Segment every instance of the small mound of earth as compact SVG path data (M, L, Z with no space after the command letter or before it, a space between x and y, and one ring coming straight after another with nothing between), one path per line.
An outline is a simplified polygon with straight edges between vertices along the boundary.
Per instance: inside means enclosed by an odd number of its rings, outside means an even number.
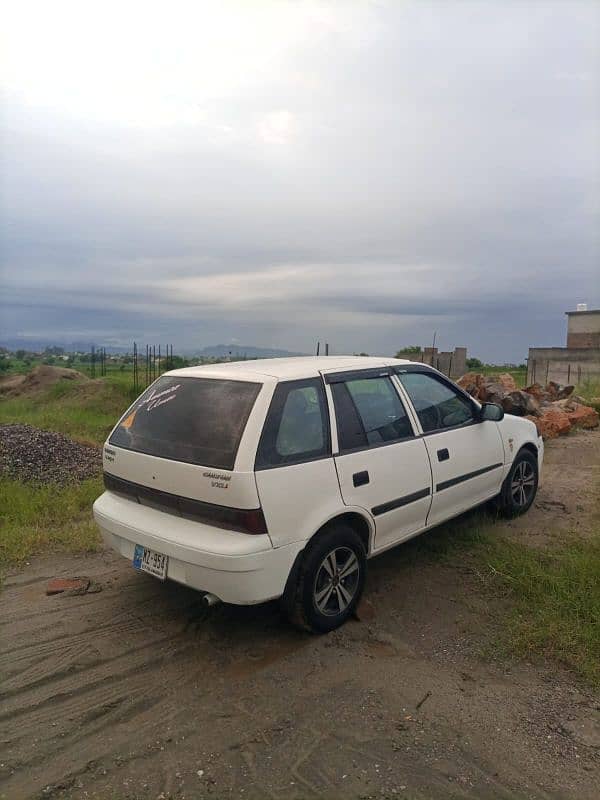
M32 426L23 424L2 424L0 428L0 475L25 481L62 484L95 476L101 471L102 464L101 451L95 447L81 444L60 433L41 430Z
M89 381L88 377L79 371L71 369L46 365L39 365L24 375L14 375L0 379L0 395L15 396L31 394L43 390L63 381Z

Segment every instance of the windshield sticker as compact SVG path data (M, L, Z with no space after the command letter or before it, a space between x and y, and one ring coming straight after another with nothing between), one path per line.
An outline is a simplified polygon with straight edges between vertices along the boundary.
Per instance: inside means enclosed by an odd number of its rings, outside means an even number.
M145 404L148 412L170 401L176 397L176 392L181 386L181 384L177 384L167 388L159 392L152 390L151 395L140 403L140 405L137 410L140 410Z
M148 412L168 402L176 397L176 393L182 384L177 384L159 392L152 390L151 394L140 403L121 423L121 427L128 430L133 426L137 414L145 405Z

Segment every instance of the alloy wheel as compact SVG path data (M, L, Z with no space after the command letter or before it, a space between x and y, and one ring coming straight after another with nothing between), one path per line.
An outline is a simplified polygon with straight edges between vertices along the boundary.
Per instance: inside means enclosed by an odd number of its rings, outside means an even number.
M527 460L521 460L518 464L512 477L511 484L511 493L514 503L519 507L525 507L529 502L535 490L535 475L533 466Z
M318 611L327 616L333 616L343 613L353 599L359 586L360 566L359 561L353 550L347 547L338 547L326 555L317 571L313 591L313 598L314 604Z

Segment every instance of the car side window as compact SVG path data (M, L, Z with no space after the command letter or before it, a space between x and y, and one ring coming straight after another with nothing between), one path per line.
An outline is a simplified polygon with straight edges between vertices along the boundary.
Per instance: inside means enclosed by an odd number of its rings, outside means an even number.
M398 377L410 398L418 417L424 432L447 428L468 423L474 421L474 406L468 399L445 383L433 376L422 372L399 372Z
M311 379L281 383L276 387L260 440L256 461L257 469L302 462L329 455L331 451L330 444L328 415L322 379Z
M375 377L371 378L358 378L331 384L337 420L339 450L344 451L393 442L414 435L410 421L399 396L389 377Z

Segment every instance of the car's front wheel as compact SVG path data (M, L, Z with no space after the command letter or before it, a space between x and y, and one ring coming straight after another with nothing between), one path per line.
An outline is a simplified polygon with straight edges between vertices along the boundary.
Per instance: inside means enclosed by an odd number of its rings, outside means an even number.
M319 535L308 547L299 571L298 580L290 590L293 594L288 604L290 620L298 626L317 632L329 632L343 624L353 613L362 593L366 577L366 554L362 540L352 528L344 524L337 524Z
M498 501L498 509L504 516L513 517L525 513L531 506L536 496L538 484L538 464L536 456L528 450L521 450L517 455L505 480Z

